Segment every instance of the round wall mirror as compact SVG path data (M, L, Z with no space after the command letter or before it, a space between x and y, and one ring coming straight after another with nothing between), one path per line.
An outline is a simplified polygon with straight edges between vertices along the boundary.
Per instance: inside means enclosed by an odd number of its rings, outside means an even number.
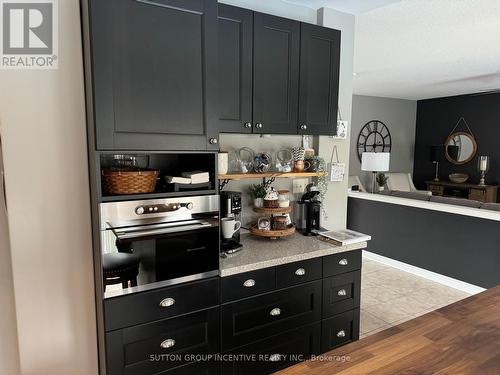
M445 155L448 161L454 164L464 164L470 162L474 157L476 153L477 149L477 144L474 138L470 133L464 132L457 132L450 135L447 139L445 143Z

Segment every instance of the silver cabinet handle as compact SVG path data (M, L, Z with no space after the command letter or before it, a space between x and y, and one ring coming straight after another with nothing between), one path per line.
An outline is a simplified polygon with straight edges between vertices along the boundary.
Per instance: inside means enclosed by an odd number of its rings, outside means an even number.
M210 144L217 144L218 142L217 138L210 138L209 141Z
M276 362L280 360L281 359L281 355L276 353L277 354L274 354L270 355L269 360L269 361Z
M346 296L347 294L346 290L345 289L341 289L337 292L338 296Z
M251 287L255 286L256 283L255 280L251 279L249 279L247 280L243 283L244 288L245 287Z
M263 124L261 123L257 123L256 125L255 123L255 128L260 129L264 128L263 127Z
M344 258L342 259L338 262L338 264L343 266L348 265L348 260Z
M165 339L160 345L161 348L166 349L171 348L175 346L176 342L174 339Z
M170 297L162 300L159 304L160 307L164 308L169 307L175 304L175 299Z
M252 127L252 124L250 122L246 122L244 125L244 127L248 129Z
M336 336L340 338L342 338L346 336L346 334L344 330L342 330L338 332Z
M295 275L299 276L303 276L307 273L306 272L304 268L300 268L295 271Z
M270 311L270 315L273 316L279 316L281 313L281 309L279 308L274 308Z
M307 129L307 125L306 124L302 124L300 127L301 130L306 130Z

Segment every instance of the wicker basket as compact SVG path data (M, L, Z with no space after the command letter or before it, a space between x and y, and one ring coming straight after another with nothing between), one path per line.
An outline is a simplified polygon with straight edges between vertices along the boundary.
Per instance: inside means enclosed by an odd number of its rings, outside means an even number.
M115 195L149 193L154 192L159 171L160 170L147 170L113 169L102 170L103 182L105 193Z

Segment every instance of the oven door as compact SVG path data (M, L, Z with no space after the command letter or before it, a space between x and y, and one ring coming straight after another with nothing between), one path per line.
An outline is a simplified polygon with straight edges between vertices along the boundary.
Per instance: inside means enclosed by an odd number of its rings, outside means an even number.
M213 276L218 273L219 263L219 230L217 220L190 220L185 222L111 229L116 237L116 246L119 252L128 252L136 254L140 259L139 273L137 279L138 287L164 281L171 281L169 283L184 282L190 279Z

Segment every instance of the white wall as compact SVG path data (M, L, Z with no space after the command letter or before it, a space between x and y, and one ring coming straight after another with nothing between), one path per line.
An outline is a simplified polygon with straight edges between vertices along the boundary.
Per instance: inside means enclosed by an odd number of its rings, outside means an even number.
M0 374L11 375L20 375L20 369L17 332L17 324L15 306L15 298L13 286L12 264L8 229L7 212L4 199L4 193L2 179L0 175L0 318ZM0 173L4 172L3 171L1 139L0 141Z
M59 0L59 69L52 71L0 71L0 120L4 151L7 201L8 205L14 289L16 304L21 371L23 375L41 374L62 375L92 375L97 373L97 358L90 219L89 187L87 165L85 111L79 9L79 0Z
M340 72L339 95L339 107L341 114L343 120L347 120L351 124L353 74L354 34L354 16L349 14L326 8L321 8L318 12L318 24L336 29L341 30L341 55ZM326 136L321 136L319 139L319 153L325 160L329 161L331 156L332 148L335 144L337 146L340 162L346 163L346 176L343 182L330 183L325 202L325 209L328 217L323 219L322 225L328 229L342 229L346 227L347 217L347 193L349 162L349 139L345 140L336 140Z
M367 122L373 120L379 120L386 124L391 134L392 141L392 145L390 165L390 172L401 172L412 173L413 171L417 101L410 100L386 98L369 96L353 95L353 102L352 130L351 135L351 152L349 174L359 176L362 183L367 189L371 189L372 180L372 176L371 172L365 172L361 171L361 164L358 157L357 150L357 138L360 131Z

